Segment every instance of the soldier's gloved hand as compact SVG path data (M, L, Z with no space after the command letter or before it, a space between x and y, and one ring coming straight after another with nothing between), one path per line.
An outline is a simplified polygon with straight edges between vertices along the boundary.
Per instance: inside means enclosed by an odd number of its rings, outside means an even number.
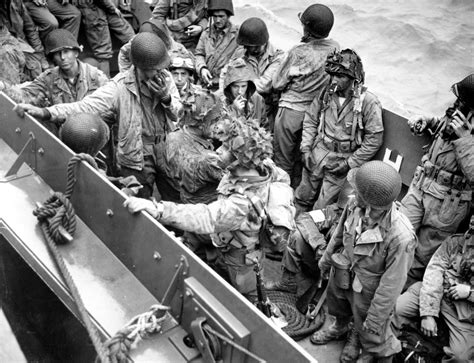
M311 171L312 167L312 155L310 151L306 152L305 151L302 155L302 160L305 167L310 171Z
M454 300L466 299L469 297L470 291L470 285L466 284L458 284L456 283L449 288L447 294Z
M51 118L51 116L49 112L46 108L41 108L28 104L21 103L16 105L13 109L20 117L24 117L25 112L26 113L33 117L34 117L40 120L47 120Z
M437 325L436 321L433 316L423 316L421 322L421 326L420 328L423 334L429 337L433 337L437 336Z
M410 117L407 122L413 135L417 135L418 136L423 134L430 122L431 118L426 116L419 115L415 115Z
M147 82L147 84L152 93L159 99L162 104L170 105L171 101L171 96L169 92L165 76L162 72L158 74L152 79Z
M342 159L338 161L337 161L335 165L330 169L328 169L328 171L337 176L341 176L347 174L350 168L347 161L348 160Z

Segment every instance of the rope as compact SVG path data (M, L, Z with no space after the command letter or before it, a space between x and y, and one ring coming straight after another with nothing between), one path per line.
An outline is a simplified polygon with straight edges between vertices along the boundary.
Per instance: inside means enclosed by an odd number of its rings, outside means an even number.
M86 161L97 169L97 165L93 157L87 154L77 154L71 158L68 164L67 175L67 183L65 193L56 192L47 200L45 204L36 208L33 213L38 219L49 249L54 261L64 280L74 300L78 311L91 339L99 358L102 363L109 363L110 361L107 350L103 344L96 327L94 326L81 298L80 294L58 249L56 244L66 244L69 240L65 231L72 236L76 228L76 223L75 212L69 199L72 194L74 186L76 182L75 175L75 168L82 160Z
M151 334L156 333L161 331L161 324L166 318L166 314L162 313L170 309L169 307L158 304L151 306L149 311L136 316L132 319L110 339L105 344L106 348L108 349L111 362L116 363L128 363L133 361L128 354L130 350L135 348L141 340Z

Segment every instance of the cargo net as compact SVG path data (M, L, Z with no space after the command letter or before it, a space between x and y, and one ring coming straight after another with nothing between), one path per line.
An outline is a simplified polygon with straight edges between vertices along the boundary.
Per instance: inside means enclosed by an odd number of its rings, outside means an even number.
M281 328L284 332L296 341L303 339L317 330L325 323L325 314L322 308L314 318L308 314L304 314L299 311L296 306L297 298L295 294L284 292L267 290L266 293L268 298L280 311L286 321L287 325Z

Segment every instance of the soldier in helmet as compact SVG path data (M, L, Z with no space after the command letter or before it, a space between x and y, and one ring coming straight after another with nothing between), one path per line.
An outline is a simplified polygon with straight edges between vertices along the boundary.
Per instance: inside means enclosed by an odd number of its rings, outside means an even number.
M132 40L131 55L133 65L128 71L120 73L112 80L78 102L56 105L45 108L40 108L25 104L16 105L16 109L19 113L26 112L35 117L61 123L67 115L81 112L97 114L101 116L114 115L118 128L117 162L120 169L120 175L125 177L134 175L143 186L140 192L141 196L148 197L152 195L155 182L162 197L178 199L166 181L163 165L163 157L166 135L175 128L174 123L177 119L177 113L181 106L179 95L171 75L166 69L169 65L170 61L166 46L157 35L150 33L140 33Z
M45 43L45 51L47 55L57 66L48 70L39 75L35 80L16 87L10 91L6 90L16 102L23 103L28 103L36 106L43 107L64 103L69 103L79 101L99 88L108 82L108 78L102 71L91 65L83 62L78 59L79 54L82 48L78 43L75 37L68 31L64 29L57 29L50 32L46 38ZM57 137L59 129L59 125L50 123L46 123L47 126Z
M219 77L222 69L229 61L238 46L236 40L239 27L230 21L230 17L234 15L233 5L231 0L210 0L208 6L208 12L210 16L209 25L202 34L194 53L196 57L196 67L197 73L201 80L203 85L215 90L219 87Z
M253 269L255 259L261 259L263 255L260 243L260 231L263 221L253 201L257 198L265 204L268 199L270 185L277 182L283 184L291 191L288 184L288 176L281 169L277 168L269 158L271 151L270 135L253 123L235 120L230 125L224 145L226 145L232 161L218 187L218 200L208 204L177 204L165 202L155 204L147 200L136 198L130 198L123 204L133 213L145 210L165 225L169 225L187 231L203 234L211 234L212 241L217 248L222 265L226 266L229 280L236 289L252 301L256 301L256 279Z
M421 319L421 332L428 337L436 337L438 333L438 321L443 320L448 327L449 335L449 347L444 348L445 356L441 362L472 362L474 358L474 243L473 235L474 231L474 217L471 215L470 228L466 233L452 235L444 241L432 256L426 269L423 280L410 286L406 292L397 299L396 312L394 322L398 329L406 325L414 325L417 329L419 317Z
M168 27L174 40L184 45L189 51L194 52L199 40L201 33L206 29L208 21L207 16L207 0L157 0L156 4L153 10L152 17Z
M242 117L248 119L255 119L259 121L260 126L264 127L267 123L264 99L256 91L256 87L254 81L256 77L251 66L245 62L242 58L238 58L231 61L228 65L224 81L224 87L223 91L224 105L227 113L235 117Z
M398 204L394 203L400 192L402 183L400 176L393 167L381 161L371 161L351 171L348 179L355 189L355 198L349 201L342 215L338 225L319 263L320 270L323 275L327 274L332 266L327 298L328 312L336 318L333 324L327 328L314 333L311 338L311 342L319 345L344 336L350 331L349 322L354 319L354 328L351 332L341 355L341 361L356 361L362 346L361 362L391 362L393 355L401 350L401 344L390 329L390 318L396 301L406 281L406 275L413 260L416 237L410 222L401 212Z
M469 215L472 201L472 184L474 180L474 139L472 134L474 125L474 74L471 74L452 86L452 90L456 97L454 104L448 109L443 117L414 116L409 119L408 123L413 133L418 134L429 132L432 136L432 142L427 153L421 158L421 165L417 168L408 192L402 201L406 214L417 232L419 241L415 254L415 260L409 275L409 282L422 280L424 270L432 255L446 237L456 232L462 221Z
M272 80L284 57L284 52L272 45L269 39L269 35L267 27L264 21L260 18L252 17L243 22L238 31L237 40L238 47L233 54L232 59L242 58L253 70L256 76L254 82L257 92L264 98L266 107L266 113L268 124L263 125L268 131L273 132L274 119L278 108L278 100L279 94L273 90L272 84ZM220 78L221 89L227 72L227 65L222 70Z
M274 137L275 163L289 174L294 188L299 185L302 170L300 149L302 126L305 113L313 100L319 96L329 81L329 75L324 70L326 56L335 50L339 50L339 44L333 40L327 38L332 28L334 21L333 13L327 6L320 4L313 4L306 9L300 17L304 33L302 43L292 48L275 74L273 80L273 88L281 93L278 113L275 120Z
M330 81L319 97L315 98L305 115L303 123L302 141L300 148L304 161L304 165L301 183L296 190L295 195L298 209L304 211L323 208L335 202L348 173L351 168L358 167L372 158L376 153L382 144L383 136L382 107L376 96L370 92L363 86L364 74L362 63L358 55L352 49L346 49L339 52L334 52L327 57L325 71L330 77Z
M184 101L189 97L193 95L198 86L196 86L194 80L195 72L195 68L194 59L191 54L186 51L183 53L180 51L170 51L171 63L169 69L174 79L177 88L180 94L181 99Z

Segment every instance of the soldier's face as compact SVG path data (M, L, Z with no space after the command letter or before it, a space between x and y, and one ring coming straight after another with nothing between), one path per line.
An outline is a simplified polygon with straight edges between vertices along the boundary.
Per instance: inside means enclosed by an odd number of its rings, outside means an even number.
M245 50L246 49L248 54L251 56L257 57L261 55L265 52L266 44L265 45L257 46L245 46Z
M176 68L171 71L173 78L178 89L182 89L187 83L190 78L190 74L189 71L183 68Z
M222 10L218 10L213 12L212 16L214 24L215 27L220 30L224 29L228 23L229 17L226 11Z
M337 86L338 92L342 93L347 90L352 86L352 79L346 75L340 74L335 74L333 77L333 83L337 83Z
M70 70L76 66L77 62L78 52L77 50L69 49L65 49L58 51L53 54L53 60L56 65L60 67L61 70L66 71Z
M248 87L248 82L246 81L243 81L239 82L233 82L230 87L231 93L235 100L238 96L245 97Z
M143 68L138 68L138 72L140 77L144 80L147 81L152 79L157 75L159 74L161 70L159 66L157 66L153 68L141 69Z

